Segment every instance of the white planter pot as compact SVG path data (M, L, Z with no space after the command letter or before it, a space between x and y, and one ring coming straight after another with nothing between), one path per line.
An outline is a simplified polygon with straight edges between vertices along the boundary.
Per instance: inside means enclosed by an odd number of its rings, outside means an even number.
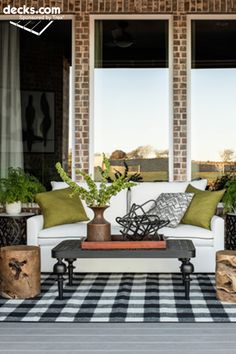
M6 203L6 213L14 215L17 214L21 213L21 203L19 200L18 202L10 203Z

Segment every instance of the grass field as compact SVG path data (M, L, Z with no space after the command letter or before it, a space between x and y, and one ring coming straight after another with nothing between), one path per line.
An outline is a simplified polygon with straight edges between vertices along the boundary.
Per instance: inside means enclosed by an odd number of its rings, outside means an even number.
M142 182L161 181L168 181L168 172L166 171L161 171L155 172L157 171L153 172L141 172L140 174L143 178ZM218 172L193 172L192 175L192 179L203 178L201 179L206 179L208 180L208 184L212 184L212 182L216 180L217 176L218 177L222 175ZM98 171L95 170L95 180L99 182L100 178ZM111 174L111 178L114 178L114 174ZM132 171L129 175L133 174Z
M146 182L157 181L167 181L168 179L168 173L165 171L160 171L158 172L144 172L140 173L143 179L142 181ZM97 174L95 171L95 179L96 181L100 181L100 177L98 172L97 170ZM114 178L114 174L112 172L110 175L112 179ZM133 174L132 172L127 175L131 175Z
M161 171L157 172L145 172L141 173L142 178L143 176L143 181L167 181L168 179L168 173L165 171ZM216 172L196 172L192 174L192 179L203 178L201 179L206 179L208 180L208 184L210 184L214 181L215 181L217 177L222 176L218 173Z
M211 184L213 184L211 183L217 179L215 178L222 176L220 175L223 175L218 172L194 172L196 173L192 173L192 179L202 178L203 179L207 179L208 181L208 185Z
M140 174L145 182L154 181L168 181L168 175L167 171L159 171L157 172L144 172L140 173Z

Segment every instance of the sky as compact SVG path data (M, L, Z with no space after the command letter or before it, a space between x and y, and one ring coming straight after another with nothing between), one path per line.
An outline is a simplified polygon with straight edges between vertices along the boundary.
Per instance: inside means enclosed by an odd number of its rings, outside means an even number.
M191 74L191 112L192 152L192 159L199 160L211 160L220 161L219 155L222 150L227 149L233 149L236 153L236 69L194 69Z
M168 69L95 69L95 95L94 116L95 146L95 152L111 152L118 149L128 152L136 148L141 145L153 145L154 148L160 150L167 148L169 135L168 131L169 123L168 84Z
M141 145L151 145L158 150L168 149L169 141L169 94L168 90L169 80L169 69L95 69L95 99L94 112L95 152L100 152L110 153L119 148L127 153ZM230 148L236 151L236 135L235 131L236 123L236 92L235 88L236 78L236 69L196 69L191 72L191 141L192 160L205 160L220 161L220 151Z

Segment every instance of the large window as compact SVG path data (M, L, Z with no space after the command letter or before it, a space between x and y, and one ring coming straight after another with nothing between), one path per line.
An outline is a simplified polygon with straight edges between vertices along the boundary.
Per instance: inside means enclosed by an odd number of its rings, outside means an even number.
M71 93L70 89L72 57L72 31L70 19L61 21L53 21L48 28L48 21L21 21L20 28L7 21L0 21L0 66L0 177L6 176L9 167L20 167L35 176L49 189L51 188L50 181L59 178L54 166L57 161L61 161L65 169L70 173L71 147L69 132L71 128L71 123L69 105ZM36 29L40 32L43 27L45 31L40 35L36 35ZM33 32L29 31L32 26ZM22 27L27 26L27 30Z
M236 78L236 49L235 45L236 31L236 20L194 20L192 23L192 58L191 81L191 122L192 134L191 138L192 162L192 177L196 178L200 177L207 178L210 184L217 177L235 170L236 164L236 141L235 137L236 121L236 102L235 98Z
M124 162L128 165L129 173L139 173L144 181L163 180L168 180L169 117L169 86L168 41L168 20L97 20L95 24L95 58L94 81L94 155L95 177L99 180L98 168L101 164L103 152L109 157L113 173L117 170L124 172Z

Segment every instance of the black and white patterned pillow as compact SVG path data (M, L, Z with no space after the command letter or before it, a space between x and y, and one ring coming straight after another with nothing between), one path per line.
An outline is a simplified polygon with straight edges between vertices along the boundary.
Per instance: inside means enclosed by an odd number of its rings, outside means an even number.
M161 193L158 197L152 207L148 210L148 214L157 215L160 219L165 220L170 220L168 227L175 227L179 224L187 209L195 193Z

